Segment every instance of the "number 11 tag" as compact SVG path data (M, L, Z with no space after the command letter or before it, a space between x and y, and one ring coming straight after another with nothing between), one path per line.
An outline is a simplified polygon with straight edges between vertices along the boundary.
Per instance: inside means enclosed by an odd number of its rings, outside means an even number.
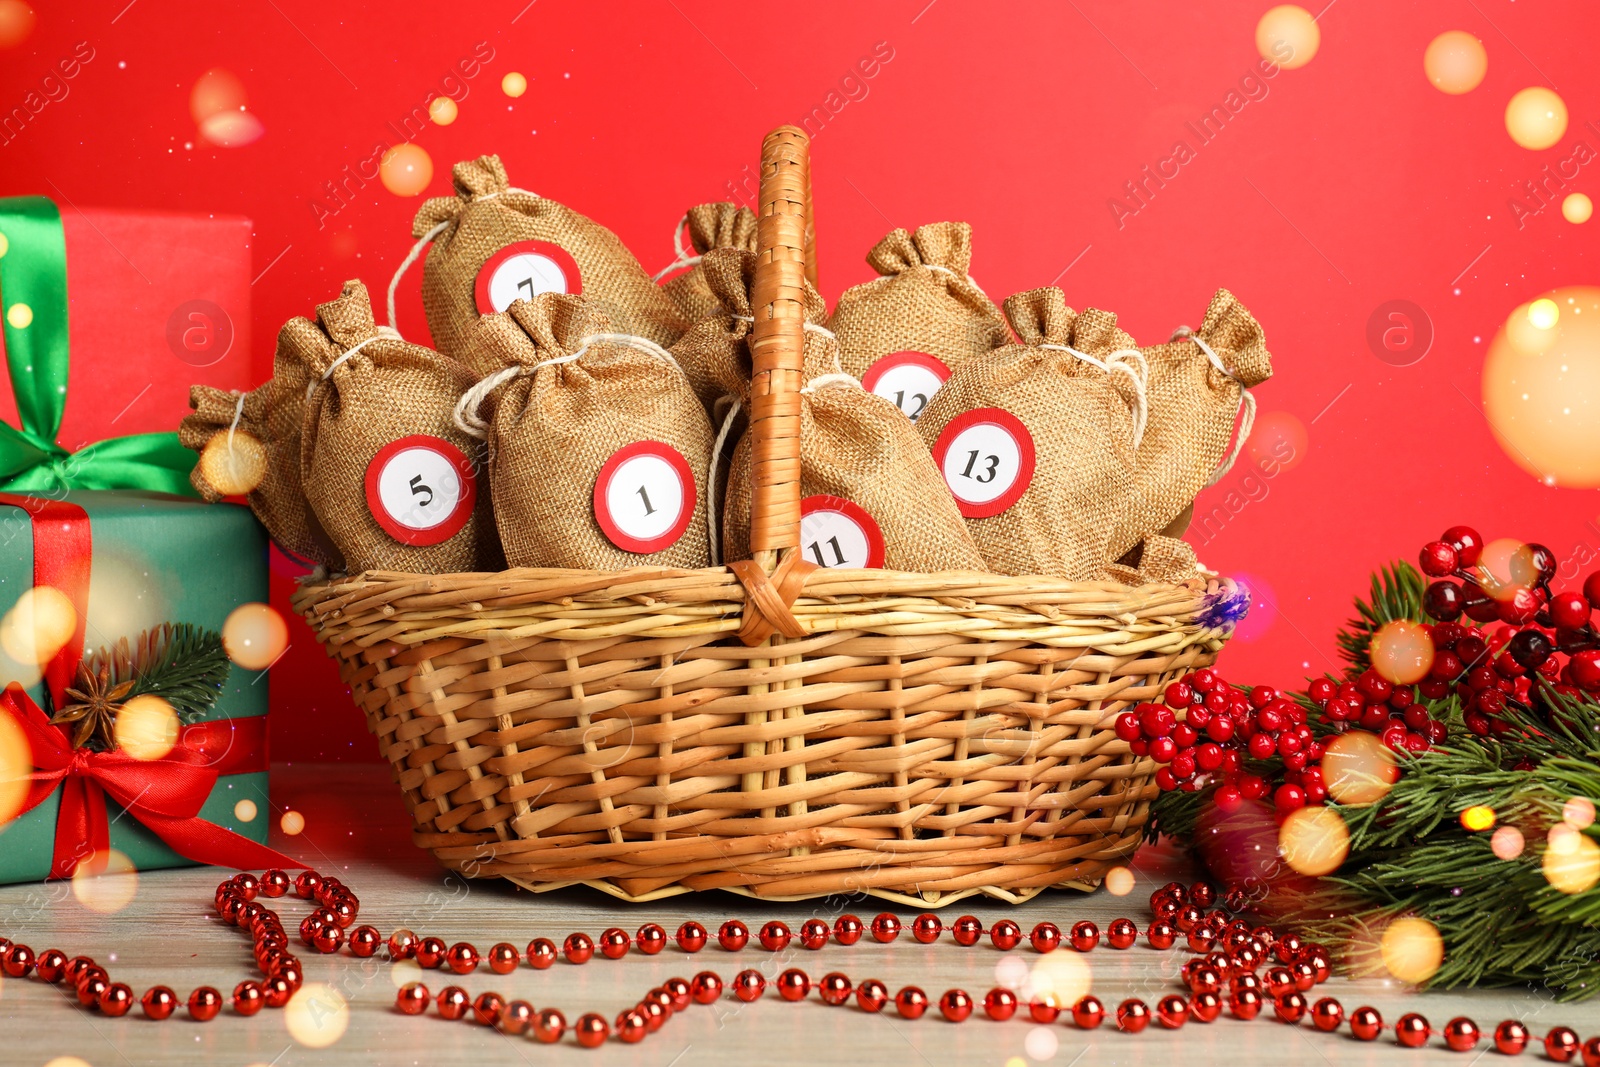
M801 549L806 560L823 567L846 568L880 568L884 565L885 545L880 527L868 512L854 502L830 495L812 495L801 500Z
M477 493L476 475L468 457L451 442L428 435L412 435L392 442L380 449L370 462L365 473L365 490L369 511L382 529L397 541L416 546L431 546L447 541L465 526L473 511Z

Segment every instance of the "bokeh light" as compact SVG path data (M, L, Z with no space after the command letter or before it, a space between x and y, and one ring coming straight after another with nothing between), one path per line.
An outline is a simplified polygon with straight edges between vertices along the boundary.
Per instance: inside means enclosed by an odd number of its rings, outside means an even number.
M252 143L264 134L264 127L258 118L248 111L244 85L236 75L222 68L213 68L201 75L192 87L190 100L191 114L199 129L201 138L219 147L238 147Z
M31 6L21 0L0 0L0 49L9 49L21 44L30 36L36 24L37 18Z
M1320 44L1320 29L1309 11L1296 5L1281 5L1272 8L1263 15L1256 28L1256 45L1260 56L1285 69L1296 69L1310 62L1317 52Z
M1460 813L1459 820L1463 828L1471 832L1479 832L1490 829L1496 823L1496 814L1493 808L1486 805L1474 805L1465 809Z
M1600 846L1590 837L1563 823L1553 829L1542 860L1543 875L1553 888L1568 895L1586 892L1600 882ZM1567 833L1558 835L1555 831L1564 827Z
M1328 742L1322 763L1325 784L1331 798L1340 804L1350 806L1370 805L1385 797L1399 777L1399 770L1393 753L1375 734L1359 729L1339 735Z
M1383 624L1373 635L1369 644L1369 657L1374 671L1395 685L1411 685L1425 678L1433 664L1435 648L1428 632L1419 624L1410 620L1400 619Z
M305 825L305 818L300 812L293 810L286 810L280 818L280 829L289 836L296 836L303 832Z
M233 610L225 621L221 635L226 653L235 664L247 670L261 670L267 668L283 653L288 643L287 625L281 615L268 604L256 602L243 604Z
M1022 990L1025 999L1042 1001L1066 1008L1088 993L1092 983L1091 969L1085 954L1068 951L1056 951L1043 956L1032 966Z
M129 699L116 715L113 731L116 746L134 759L149 761L165 758L177 744L180 724L176 711L165 699L153 694L140 694Z
M1012 954L1006 954L995 965L995 979L998 986L1015 991L1022 988L1027 983L1030 973L1029 965L1022 957Z
M455 121L459 114L459 109L456 101L448 96L438 96L429 102L428 107L429 118L436 124L443 126L449 125Z
M1266 477L1274 477L1299 465L1308 452L1308 435L1305 425L1294 415L1286 411L1273 411L1257 416L1246 449L1251 461L1257 472Z
M1558 324L1560 316L1559 306L1552 300L1548 298L1540 298L1530 303L1528 307L1527 316L1531 326L1539 330L1550 330Z
M1505 116L1506 129L1516 144L1531 150L1541 150L1555 145L1565 133L1568 121L1567 107L1561 97L1551 89L1536 86L1523 89L1515 94L1507 105Z
M336 1043L343 1035L349 1024L349 1007L343 995L329 985L319 982L308 982L296 991L284 1008L285 1025L291 1037L302 1046L309 1048L326 1048Z
M527 78L519 72L513 71L503 76L501 83L502 90L506 96L513 98L521 97L527 91Z
M1536 301L1515 309L1491 342L1484 363L1482 389L1485 413L1494 436L1510 460L1549 485L1584 489L1600 487L1600 286L1567 286L1543 295L1555 305L1558 313L1553 324L1541 330L1534 321Z
M234 807L234 816L238 821L246 823L254 821L259 813L257 804L249 798L238 800Z
M1484 592L1498 600L1510 600L1519 589L1532 585L1537 573L1528 546L1519 540L1508 538L1497 538L1483 546L1478 566L1479 583Z
M214 435L206 444L201 453L199 461L202 477L225 496L243 496L254 490L266 475L267 453L264 444L251 433L242 430L224 431Z
M1588 195L1574 192L1568 195L1562 201L1562 213L1566 221L1575 224L1581 224L1587 222L1593 215L1593 204L1591 199Z
M1469 92L1481 83L1487 71L1487 53L1481 41L1469 32L1452 30L1440 34L1432 40L1425 51L1423 63L1425 73L1431 84L1446 94L1457 95Z
M1029 1057L1036 1062L1044 1062L1054 1058L1059 1048L1059 1041L1055 1033L1050 1027L1040 1025L1031 1027L1024 1041L1024 1050Z
M1020 1056L1011 1056L1005 1060L1003 1067L1029 1067L1027 1060Z
M393 964L390 971L390 975L394 985L397 989L413 982L422 982L424 977L421 966L414 960L400 960Z
M1516 859L1523 853L1525 846L1525 837L1517 827L1504 825L1495 830L1491 838L1491 850L1499 860L1508 861Z
M33 771L30 748L26 737L11 714L0 714L0 828L16 818L26 800L29 789L29 776Z
M1103 885L1112 896L1126 896L1133 890L1135 883L1135 877L1129 868L1119 865L1109 870L1104 879Z
M433 164L430 156L422 147L413 143L402 143L391 148L384 154L380 163L380 178L385 188L395 195L408 197L418 195L426 189L433 177Z
M92 1067L88 1062L79 1057L70 1055L64 1055L53 1058L45 1063L44 1067Z
M200 124L199 131L201 138L214 145L226 148L242 147L260 139L265 133L265 126L255 115L247 111L220 112L209 117Z
M1279 851L1288 867L1301 874L1316 877L1332 873L1342 865L1349 853L1349 835L1344 819L1333 809L1319 804L1295 810L1285 819L1279 831Z
M1444 945L1437 928L1428 920L1417 917L1402 917L1391 922L1383 932L1380 947L1384 968L1397 980L1414 985L1424 983L1436 973L1443 960Z
M1563 822L1579 830L1585 829L1594 823L1596 818L1596 807L1593 801L1583 797L1572 797L1567 800L1563 806Z
M11 659L19 663L42 665L48 663L74 635L78 621L77 612L70 598L58 589L45 585L27 589L0 621L0 645Z
M113 914L125 908L136 896L140 877L131 859L117 849L108 849L80 860L72 877L72 890L79 903L87 909L104 914Z

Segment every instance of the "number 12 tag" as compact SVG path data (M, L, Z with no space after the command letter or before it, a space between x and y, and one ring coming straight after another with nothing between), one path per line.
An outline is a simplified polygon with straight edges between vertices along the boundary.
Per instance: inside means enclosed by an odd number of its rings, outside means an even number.
M1030 485L1035 467L1034 442L1026 426L1015 416L1000 408L982 408L965 412L948 423L935 444L932 455L964 516L972 519L999 515L1018 501Z
M635 554L650 554L664 550L677 542L693 519L697 500L694 476L686 458L672 446L656 441L639 441L623 447L605 461L596 479L593 494L594 515L603 533L616 547Z
M885 355L873 363L862 378L862 385L867 391L890 400L913 421L918 418L932 397L952 374L950 368L936 357L919 351L905 350Z
M477 482L471 461L458 447L446 440L428 435L412 435L392 442L380 449L370 462L365 473L365 490L369 511L382 529L397 541L414 546L432 546L449 540L467 524L476 502Z
M853 502L832 495L814 495L801 500L801 548L806 560L823 567L848 568L880 568L884 565L885 545L880 527L867 511Z

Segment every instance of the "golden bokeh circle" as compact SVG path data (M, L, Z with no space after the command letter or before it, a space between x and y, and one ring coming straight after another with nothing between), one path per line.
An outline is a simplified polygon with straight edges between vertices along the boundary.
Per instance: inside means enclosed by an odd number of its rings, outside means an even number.
M1555 145L1565 133L1568 122L1568 111L1563 99L1552 90L1541 86L1534 86L1519 91L1509 100L1505 114L1505 126L1513 141L1522 147L1532 150L1541 150Z
M34 769L31 760L31 749L26 736L11 715L0 715L0 828L19 815L28 795L30 783L29 777Z
M1320 45L1320 30L1313 16L1303 7L1291 4L1276 6L1267 11L1258 22L1255 39L1260 56L1284 69L1296 69L1309 63L1316 54Z
M1481 832L1492 828L1496 821L1496 814L1493 808L1486 805L1474 805L1463 809L1459 816L1459 821L1462 827L1470 832Z
M282 616L268 604L253 602L241 605L233 610L225 620L221 635L226 653L235 664L247 670L264 670L280 657L288 645L288 628Z
M1423 64L1425 73L1431 84L1444 93L1458 95L1469 92L1481 83L1487 71L1487 53L1482 41L1466 31L1452 30L1440 34L1432 40L1425 51Z
M267 452L264 444L252 434L243 430L224 430L215 434L202 449L199 462L202 477L219 492L226 496L240 496L248 494L258 487L265 476L267 465Z
M8 49L23 43L31 34L37 22L36 14L30 5L22 0L0 0L0 49Z
M1587 892L1600 882L1600 845L1587 835L1567 826L1568 833L1557 838L1553 833L1542 858L1542 872L1550 885L1560 892L1572 895Z
M300 812L293 810L286 810L280 818L280 828L286 835L296 836L303 832L305 825L305 818Z
M72 891L79 903L87 909L103 914L112 914L120 911L132 902L138 891L139 874L131 859L115 848L80 859L72 878Z
M179 737L180 723L177 713L165 699L153 694L140 694L129 699L118 712L114 721L113 733L116 746L132 758L148 761L165 758L176 745Z
M1502 861L1514 860L1522 854L1525 848L1525 837L1516 826L1503 825L1496 829L1491 838L1491 848L1495 856Z
M1435 649L1431 638L1421 624L1404 619L1384 623L1373 635L1369 643L1369 657L1373 670L1383 678L1397 685L1411 685L1426 678L1433 664Z
M1564 803L1562 813L1563 822L1580 830L1587 828L1596 821L1596 804L1588 798L1575 796L1570 798Z
M1344 818L1333 809L1319 804L1294 810L1279 827L1279 851L1285 862L1292 870L1307 876L1320 877L1331 873L1339 868L1348 856L1350 840Z
M18 302L11 305L6 312L6 319L9 325L18 330L25 329L31 325L34 316L31 307L27 303Z
M259 813L258 805L250 798L243 798L236 803L233 810L235 818L239 821L246 823L254 821Z
M1114 896L1126 896L1134 889L1135 877L1129 868L1120 865L1110 869L1105 876L1103 884L1107 891Z
M1565 220L1574 224L1584 224L1593 216L1593 203L1590 197L1583 193L1575 192L1566 196L1562 202L1562 213Z
M309 1048L326 1048L336 1043L344 1035L350 1020L349 1006L342 994L326 983L308 982L295 992L283 1009L285 1025L291 1037L302 1046Z
M429 102L428 109L429 117L435 124L443 126L449 125L455 121L459 114L459 108L456 101L452 97L440 95Z
M1333 738L1327 744L1322 763L1325 784L1331 798L1341 805L1352 806L1371 805L1385 797L1400 776L1394 754L1375 734L1362 730L1353 730Z
M75 634L78 623L78 613L71 599L54 586L40 585L26 590L0 621L0 646L10 658L20 664L47 664Z
M1069 1008L1090 991L1092 984L1092 973L1086 955L1071 951L1056 951L1040 957L1030 969L1022 991L1027 999L1044 1001L1062 1008Z
M407 197L416 196L424 191L432 180L433 164L430 155L420 146L409 142L393 146L383 156L380 163L380 178L385 188L395 195Z
M501 83L502 90L505 95L512 98L520 97L526 92L528 83L526 77L519 72L513 71L503 76Z
M1380 945L1381 956L1385 969L1397 980L1414 985L1424 983L1436 973L1443 961L1444 945L1437 928L1428 920L1417 917L1402 917L1393 921L1385 928Z

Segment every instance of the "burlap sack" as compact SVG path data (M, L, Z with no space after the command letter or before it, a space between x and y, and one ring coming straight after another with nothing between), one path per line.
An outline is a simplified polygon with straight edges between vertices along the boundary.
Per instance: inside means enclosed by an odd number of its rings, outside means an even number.
M826 309L822 298L808 285L803 389L800 406L800 488L804 512L809 499L831 497L865 513L876 532L869 556L851 558L846 565L860 566L863 562L902 571L985 570L984 564L913 425L891 403L864 391L854 379L840 373L837 341L820 323ZM748 349L749 319L756 258L752 253L727 250L706 255L707 282L729 311L700 324L696 344L705 344L703 363L728 396L742 408L748 406L751 359ZM748 558L751 507L750 441L742 435L729 460L722 520L721 562ZM835 547L818 542L800 546L809 561L836 567L846 557ZM722 342L721 352L711 351L714 338ZM802 515L802 542L809 521Z
M933 399L917 425L967 519L968 528L989 566L1000 573L1048 575L1073 580L1091 580L1111 562L1108 543L1132 496L1138 429L1143 416L1143 383L1138 352L1110 313L1090 309L1078 316L1067 306L1060 290L1052 287L1019 294L1005 301L1006 314L1022 341L964 363ZM989 426L1004 426L1007 436L1015 432L1008 419L1020 424L1022 438L1010 461L968 445L962 434ZM1029 477L1026 458L1030 443L1034 469ZM1004 488L1010 491L979 501L983 494Z
M680 368L666 351L646 339L620 333L604 310L584 297L542 293L531 302L515 302L508 312L483 317L474 333L475 362L501 368L461 401L461 420L472 432L485 434L496 517L509 565L612 571L637 566L697 568L709 565L706 478L712 441L710 424ZM674 476L663 486L661 470L619 488L625 449L638 445L658 458L666 446L686 466L687 480Z
M307 379L305 365L294 357L295 346L285 343L287 333L280 341L272 380L243 395L202 385L191 387L190 402L194 413L184 418L178 431L181 444L203 455L191 475L191 483L209 503L234 495L240 486L231 484L239 474L260 476L245 496L250 508L280 548L293 557L337 570L343 567L342 559L309 506L301 481L301 434ZM225 457L233 457L222 472L212 470L207 445L220 435ZM244 434L256 443L261 455L246 455ZM244 471L259 459L258 470Z
M613 232L562 204L510 186L499 156L488 155L454 165L451 173L457 196L427 199L414 218L413 237L433 241L424 264L422 295L430 333L438 350L465 363L470 357L471 331L480 314L504 310L513 299L529 298L541 291L581 293L604 309L616 328L670 346L688 325L670 297L657 286ZM530 241L521 251L539 257L542 274L518 278L515 264L506 264L504 276L497 270L504 255L520 254L515 247ZM483 375L497 368L473 368Z
M1109 549L1118 557L1147 534L1179 527L1182 514L1202 489L1226 473L1250 433L1255 400L1248 390L1271 376L1271 364L1260 325L1227 289L1216 291L1198 331L1180 330L1171 342L1142 350L1148 363L1149 419L1141 445L1132 504L1116 528ZM1236 443L1229 451L1237 418L1240 422Z
M1142 541L1122 560L1107 566L1104 577L1128 585L1136 586L1152 583L1177 583L1196 577L1201 571L1194 548L1187 542L1170 536L1152 535Z
M654 277L659 279L682 267L688 268L669 278L662 287L683 314L686 324L695 324L717 311L721 305L707 283L701 264L704 255L714 249L757 250L757 222L755 214L748 208L728 202L700 204L690 209L673 235L678 257ZM687 226L693 253L682 245L682 233Z
M933 357L947 372L1012 340L1001 312L968 275L971 258L971 226L963 222L942 222L923 225L913 232L897 228L878 243L867 256L867 262L883 276L851 288L841 295L828 325L838 337L845 372L862 379L867 388L894 401L909 417L918 418L937 387L937 379L918 375L911 383L881 376L893 362L874 367L882 358L909 351Z
M316 322L297 318L286 325L279 338L308 368L312 384L305 405L300 474L310 506L353 573L374 569L434 573L498 570L501 562L479 456L479 443L456 428L452 415L457 398L477 380L463 364L426 348L408 343L376 327L366 289L358 280L346 283L339 299L318 306Z

